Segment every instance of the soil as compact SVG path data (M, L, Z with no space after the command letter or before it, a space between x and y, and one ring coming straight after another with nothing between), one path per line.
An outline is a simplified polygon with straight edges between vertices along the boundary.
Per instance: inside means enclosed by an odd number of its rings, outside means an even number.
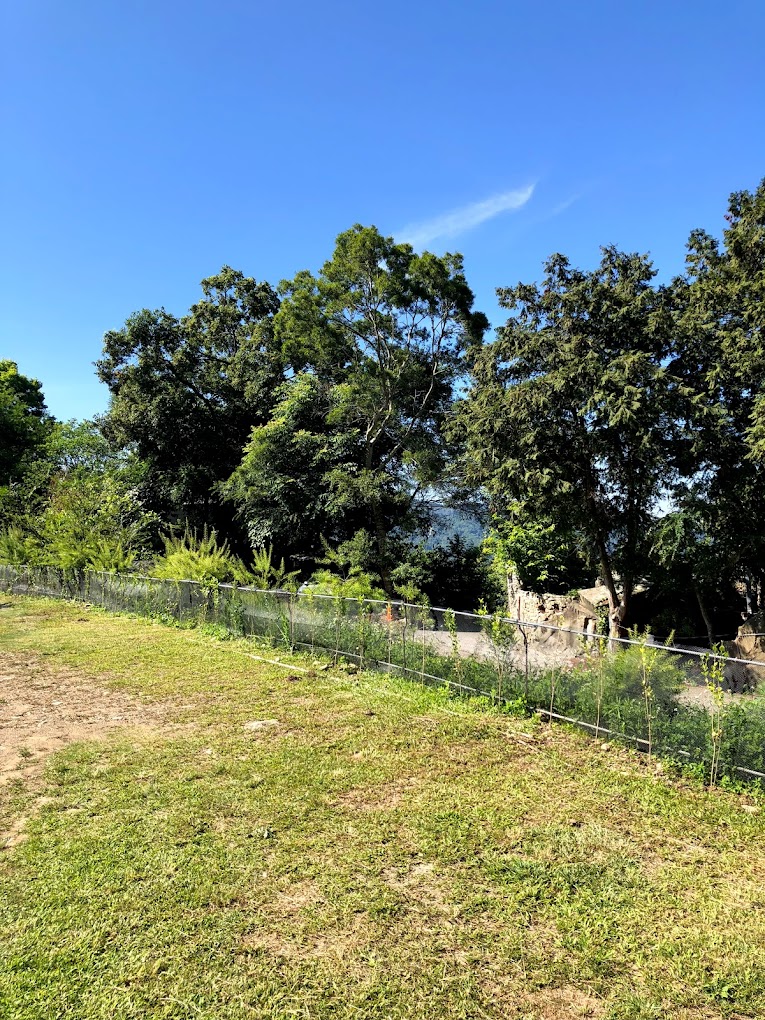
M34 658L5 652L0 655L0 790L16 779L22 779L27 787L40 780L48 756L72 742L98 740L115 729L127 727L132 730L155 731L168 726L172 706L166 703L147 703L125 693L108 689L97 681L60 667L52 667ZM19 841L18 824L14 832L0 833L0 849Z

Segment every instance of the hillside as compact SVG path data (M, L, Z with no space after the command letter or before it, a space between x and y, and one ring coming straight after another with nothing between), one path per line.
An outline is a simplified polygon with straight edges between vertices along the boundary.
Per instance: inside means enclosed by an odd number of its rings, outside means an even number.
M705 790L630 752L536 720L503 716L390 676L350 675L304 657L286 657L255 645L45 600L5 597L0 612L0 847L0 924L0 1016L21 1020L66 1016L75 1020L309 1018L425 1020L598 1017L614 1020L753 1018L765 1013L765 872L762 807L752 794Z

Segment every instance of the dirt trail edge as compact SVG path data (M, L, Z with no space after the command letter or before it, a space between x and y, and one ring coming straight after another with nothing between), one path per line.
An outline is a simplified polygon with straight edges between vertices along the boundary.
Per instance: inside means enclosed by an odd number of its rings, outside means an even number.
M41 778L48 755L73 742L95 740L118 728L128 727L132 730L155 731L169 729L171 717L177 713L177 706L164 702L146 703L125 693L111 690L72 670L51 666L33 657L2 652L0 656L0 791L15 779L22 779L26 785ZM20 841L23 822L18 822L5 832L0 821L0 851Z

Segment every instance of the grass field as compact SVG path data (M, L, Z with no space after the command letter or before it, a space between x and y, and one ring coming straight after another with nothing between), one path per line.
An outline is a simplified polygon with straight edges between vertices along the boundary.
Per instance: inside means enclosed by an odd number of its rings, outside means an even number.
M286 668L253 659L274 654L252 645L50 601L5 597L0 612L0 676L72 699L119 708L100 737L63 746L52 754L22 746L0 790L0 830L17 835L0 854L0 1016L3 1020L203 1018L207 1020L537 1018L757 1018L765 1013L765 817L756 798L673 778L635 754L532 719L510 718L387 675L350 675L282 654Z

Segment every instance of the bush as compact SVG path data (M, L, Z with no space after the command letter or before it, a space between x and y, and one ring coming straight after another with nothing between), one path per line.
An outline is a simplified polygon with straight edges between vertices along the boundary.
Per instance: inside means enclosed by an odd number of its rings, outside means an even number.
M147 543L158 522L156 515L146 510L127 479L118 474L88 475L76 472L71 476L60 476L53 484L49 502L38 522L41 543L40 562L65 569L103 569L111 571L128 569Z
M0 533L0 563L15 565L26 565L38 563L40 555L40 549L39 542L32 536L26 533L19 526L12 526Z
M152 570L152 576L165 579L203 581L235 581L246 584L253 580L253 576L247 569L241 559L232 555L227 542L218 545L216 532L205 529L201 537L187 527L182 536L169 535L164 538L165 554L156 561Z
M354 534L352 538L342 543L336 549L332 549L324 538L321 539L324 552L323 558L318 561L322 566L310 578L310 588L314 593L350 598L385 599L386 595L379 586L380 576L369 568L374 556L374 547L371 537L367 531L363 529Z

